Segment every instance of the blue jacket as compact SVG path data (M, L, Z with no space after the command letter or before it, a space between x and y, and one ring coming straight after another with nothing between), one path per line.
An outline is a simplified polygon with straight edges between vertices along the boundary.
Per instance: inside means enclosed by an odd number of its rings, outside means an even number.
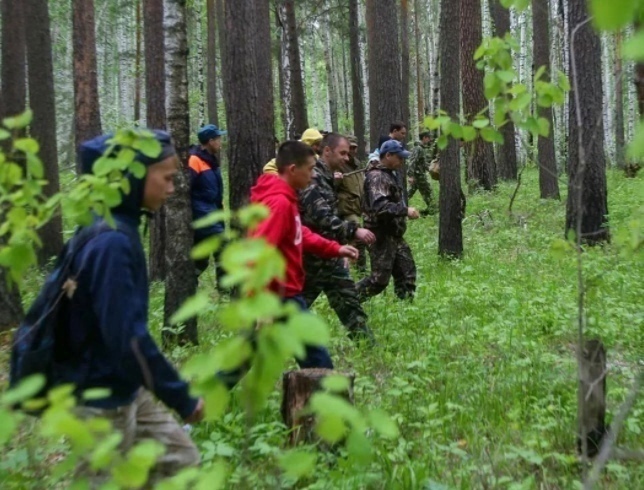
M145 386L163 402L184 418L193 413L198 401L189 395L189 385L181 380L177 372L160 351L148 331L149 286L144 251L138 231L140 222L144 182L131 176L131 191L119 206L112 210L119 229L104 232L89 240L77 254L71 269L77 280L78 285L67 307L66 316L69 326L67 343L77 360L67 369L65 382L74 382L80 389L95 388L109 388L112 395L103 399L87 401L87 405L102 408L114 408L128 404L133 400L138 389ZM100 219L90 226L97 227Z
M191 179L190 185L193 220L201 218L215 211L222 210L224 193L222 178L217 157L198 147L192 147L190 152L189 166ZM197 229L194 236L197 240L224 232L224 223L220 222L206 228Z

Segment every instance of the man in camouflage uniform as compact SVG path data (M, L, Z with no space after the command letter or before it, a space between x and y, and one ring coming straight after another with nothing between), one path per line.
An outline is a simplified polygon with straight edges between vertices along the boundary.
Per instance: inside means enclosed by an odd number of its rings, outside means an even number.
M420 134L420 144L415 147L409 160L408 171L410 189L409 192L409 200L419 190L427 208L420 214L429 214L436 210L432 202L432 190L427 177L427 173L430 164L435 157L435 145L431 144L431 132L424 132Z
M362 201L364 189L364 173L361 165L357 157L358 142L356 136L351 136L347 138L350 147L348 163L342 163L341 170L344 178L336 180L336 187L338 199L338 209L339 215L342 219L356 223L360 227L362 223ZM360 273L366 273L366 247L362 242L354 241L351 243L358 248L360 255L357 261L357 266Z
M353 240L368 244L373 243L375 236L368 230L360 227L358 223L340 218L338 214L338 200L334 180L340 178L342 165L347 163L349 154L349 144L346 138L331 132L323 139L321 159L317 160L310 185L300 193L300 212L303 224L316 233L326 238L345 244ZM349 332L349 336L353 339L365 338L373 344L373 336L367 325L367 317L359 302L355 284L350 276L348 266L343 259L322 259L305 253L304 260L305 282L302 294L308 306L312 305L321 292L325 293L331 306Z
M361 302L384 291L393 275L395 293L401 299L413 299L416 287L416 268L411 250L403 237L407 226L406 219L418 219L420 213L414 208L408 207L403 197L403 189L394 172L402 167L406 158L410 155L397 140L389 140L383 144L380 150L380 161L372 163L367 171L364 185L365 191L363 208L365 220L365 227L373 231L376 237L376 242L370 246L371 266L372 274L356 284Z

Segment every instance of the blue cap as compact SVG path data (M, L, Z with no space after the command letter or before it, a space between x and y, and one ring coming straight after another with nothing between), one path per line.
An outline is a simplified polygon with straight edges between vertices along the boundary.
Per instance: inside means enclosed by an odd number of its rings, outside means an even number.
M379 153L381 158L388 153L397 154L404 158L409 158L411 154L410 152L406 151L400 142L396 140L390 139L382 144L381 148Z
M226 134L227 134L227 131L219 129L216 125L212 124L208 124L201 128L198 132L198 138L201 144L205 144L212 139L214 139Z

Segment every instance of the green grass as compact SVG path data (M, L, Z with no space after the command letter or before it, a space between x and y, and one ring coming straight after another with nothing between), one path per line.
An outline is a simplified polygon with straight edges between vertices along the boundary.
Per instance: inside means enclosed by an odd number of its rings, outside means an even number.
M356 373L355 400L360 409L384 409L399 423L400 437L388 441L369 434L375 448L372 463L362 468L351 464L339 453L320 452L314 475L295 484L280 476L275 455L285 447L286 433L279 414L281 394L278 386L253 426L249 426L237 398L221 421L197 425L192 432L206 463L221 458L227 461L232 473L228 488L403 489L462 489L481 488L536 489L575 488L581 474L576 455L576 372L575 353L577 297L575 255L550 252L553 241L563 237L565 202L539 201L537 171L528 169L511 217L506 210L514 185L504 184L494 193L469 195L467 216L464 222L465 256L461 261L442 261L437 254L438 218L434 216L411 222L407 236L418 266L418 294L413 304L399 302L391 289L364 305L380 346L374 350L360 350L350 341L323 296L313 310L327 321L333 334L330 349L338 370ZM644 361L644 263L641 257L624 255L618 245L587 249L583 256L585 277L591 282L587 303L588 334L601 338L607 347L610 372L607 381L610 420L627 394L634 374ZM622 235L644 206L643 178L625 179L621 173L608 172L611 228L615 235ZM168 354L179 364L190 354L207 349L225 336L216 325L217 297L210 268L200 283L213 297L213 308L200 319L201 346L194 348L177 348ZM644 488L644 467L635 463L609 463L600 488L623 489ZM634 449L644 447L644 403L641 395L620 436L619 444ZM152 288L150 327L157 337L163 320L163 287L156 283ZM36 276L29 285L32 297L40 278ZM16 445L6 456L18 460ZM422 208L419 195L411 203Z

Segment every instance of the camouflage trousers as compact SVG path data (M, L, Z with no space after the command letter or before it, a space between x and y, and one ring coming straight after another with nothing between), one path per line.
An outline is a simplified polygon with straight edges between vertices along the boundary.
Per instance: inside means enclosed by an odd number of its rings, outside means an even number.
M143 440L148 439L155 440L165 446L165 453L157 459L155 466L151 471L148 483L144 488L153 488L155 484L161 480L172 476L185 468L199 465L200 461L199 451L189 436L169 411L165 407L155 400L151 393L141 388L132 402L128 405L112 409L105 409L83 406L77 408L78 416L82 418L92 418L99 417L108 419L112 424L113 428L121 433L123 437L119 449L124 454L132 447ZM77 470L77 476L89 478L90 488L98 488L109 479L109 475L104 472L91 470L87 464L83 464Z
M377 238L376 242L370 246L371 270L371 275L363 279L356 285L360 301L364 301L369 298L378 294L385 290L391 277L393 276L395 293L401 299L412 299L415 293L416 285L416 267L411 250L404 238L380 234L376 234Z
M411 199L417 191L419 191L428 210L432 205L432 190L429 182L427 176L428 175L424 173L422 174L412 176L414 180L409 192L409 199Z
M373 340L373 336L367 324L367 316L359 301L356 286L348 271L342 259L323 260L315 258L307 257L304 262L305 274L305 281L302 296L309 308L323 291L326 295L331 308L335 311L342 324L347 328L349 336L352 340L362 339Z
M360 255L356 262L357 271L364 275L367 271L367 248L365 244L361 242L355 240L350 243L358 249ZM346 220L357 223L362 228L362 219L357 215L353 214L342 217Z

